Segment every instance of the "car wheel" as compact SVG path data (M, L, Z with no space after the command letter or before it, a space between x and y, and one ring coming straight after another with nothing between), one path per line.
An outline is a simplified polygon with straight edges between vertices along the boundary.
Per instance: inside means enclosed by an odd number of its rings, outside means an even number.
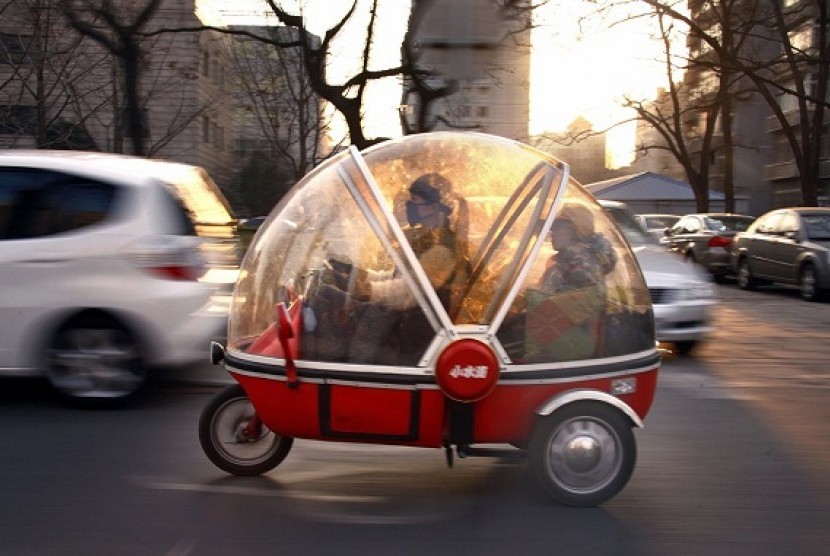
M746 290L750 290L754 289L756 285L756 281L751 272L749 262L746 258L742 258L739 262L737 277L738 286L742 289Z
M56 332L49 346L46 376L53 387L70 398L92 400L125 400L140 391L147 379L147 372L138 341L132 333L114 318L104 315L85 315L69 321Z
M583 402L570 404L539 420L532 435L529 448L530 467L537 481L554 500L567 506L586 507L595 506L610 499L622 490L630 478L636 462L636 445L630 421L616 409L600 402Z
M199 439L203 450L212 463L224 471L237 476L257 476L272 470L280 464L288 454L293 444L293 438L276 434L257 419L255 410L241 385L233 385L226 388L213 397L203 411L199 421Z
M679 355L684 356L689 355L693 351L697 344L698 343L692 340L690 341L679 341L674 343L675 352Z
M803 266L799 273L798 284L800 294L803 299L809 301L820 301L822 294L815 266L809 263Z

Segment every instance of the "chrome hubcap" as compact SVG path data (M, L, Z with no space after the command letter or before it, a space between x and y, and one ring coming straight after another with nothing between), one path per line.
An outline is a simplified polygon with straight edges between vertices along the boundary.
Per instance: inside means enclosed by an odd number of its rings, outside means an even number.
M615 432L604 421L589 417L579 417L565 421L554 431L549 440L547 453L548 471L551 477L560 487L571 492L584 494L599 490L608 484L618 473L622 464L621 441Z

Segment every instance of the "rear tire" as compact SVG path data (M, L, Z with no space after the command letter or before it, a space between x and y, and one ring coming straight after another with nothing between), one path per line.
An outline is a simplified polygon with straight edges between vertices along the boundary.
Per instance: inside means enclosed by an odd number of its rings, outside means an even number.
M217 467L231 474L241 476L257 476L272 470L280 464L288 454L293 444L293 438L275 434L262 423L260 436L252 439L246 437L241 433L255 415L255 410L242 387L237 384L225 388L212 398L202 412L199 422L199 440L205 454Z
M599 402L578 402L567 405L550 415L539 419L532 435L529 449L530 467L537 481L552 498L561 504L578 507L592 507L609 500L621 491L630 479L636 462L636 445L630 420L615 408Z
M757 281L752 274L747 258L743 258L739 260L737 278L738 286L744 290L754 290L757 284Z
M129 330L115 319L105 314L88 314L71 319L56 332L49 345L46 367L46 376L52 386L64 395L72 399L91 402L124 401L134 396L143 388L147 380L147 369L144 363L138 340Z

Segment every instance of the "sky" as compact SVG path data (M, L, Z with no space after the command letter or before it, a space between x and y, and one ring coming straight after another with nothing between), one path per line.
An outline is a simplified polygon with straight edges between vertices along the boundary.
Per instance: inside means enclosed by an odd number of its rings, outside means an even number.
M531 65L531 98L529 132L533 134L564 131L567 125L581 114L594 124L595 129L603 129L617 122L630 118L632 114L621 109L618 103L625 93L642 98L654 98L657 89L665 82L662 66L654 61L660 48L650 36L648 25L644 20L611 26L609 22L623 19L619 14L585 19L592 8L580 0L549 0L547 5L536 10L532 39L534 47ZM370 134L393 136L400 135L397 111L399 95L395 81L390 81L386 87L377 87L369 103L373 108L367 115L366 128ZM381 4L380 25L392 47L381 49L377 67L395 65L410 3L405 0L390 0ZM321 34L344 14L350 3L343 0L287 0L280 3L297 14L302 3L310 29ZM634 145L634 124L611 131L608 139L618 166L630 161ZM257 4L257 0L236 0L232 5L241 13ZM349 61L345 58L333 62L332 69L342 68L348 74ZM355 27L365 29L369 21L365 9ZM346 37L344 45L361 44L359 37ZM229 5L221 0L201 0L225 8ZM354 50L343 46L344 56Z

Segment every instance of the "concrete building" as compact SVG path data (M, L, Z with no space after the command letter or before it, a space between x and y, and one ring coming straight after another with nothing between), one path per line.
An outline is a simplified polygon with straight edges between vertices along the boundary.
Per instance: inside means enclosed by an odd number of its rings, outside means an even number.
M607 137L605 133L594 131L592 123L580 115L570 124L565 132L561 134L544 134L532 137L530 141L531 145L569 164L572 176L579 182L583 184L609 179L620 174L619 170L612 170L607 167Z
M735 196L748 199L747 212L757 215L772 208L802 204L801 180L792 150L783 132L781 122L748 78L735 76L736 80L731 84L729 111L732 117L733 177ZM718 65L715 53L701 37L691 34L686 38L691 62L682 82L691 100L705 107L713 97L719 76L714 70ZM787 0L783 5L789 40L800 52L817 52L819 36L816 4L805 0ZM780 58L782 47L776 29L760 18L752 28L752 32L743 31L741 57L769 62ZM723 130L718 129L707 155L711 164L710 188L723 192L726 174ZM702 0L689 0L688 5L691 19L711 36L722 37L719 14L713 13L713 4ZM772 89L782 110L797 134L799 113L795 96ZM821 148L819 199L826 202L830 180L830 150L825 139ZM779 61L772 70L771 77L786 89L795 90L795 83L787 65ZM752 2L745 5L732 3L733 11L744 10L740 20L746 25L761 4ZM694 137L706 115L704 108L686 119L690 137ZM809 93L812 68L809 62L802 62L798 71L803 71ZM700 153L700 142L692 140L687 142L693 153ZM825 119L823 137L827 136L830 120Z
M664 176L680 181L685 181L687 178L685 170L668 147L665 139L656 128L647 123L642 119L638 119L636 129L635 143L638 153L635 159L628 168L629 172L636 173L647 172ZM646 105L646 110L651 113L660 110L667 114L671 113L669 106L669 93L661 87L652 101Z
M528 141L530 73L530 30L523 27L527 20L513 21L505 18L499 3L493 0L436 0L421 25L416 39L420 53L419 65L457 82L458 88L456 93L433 104L433 119L439 117L451 125L438 120L435 130L458 127L502 136L524 142Z
M0 147L15 148L31 147L84 148L113 152L131 152L131 144L127 138L119 66L116 59L97 43L74 32L61 15L56 2L46 2L36 8L29 2L11 2L0 21ZM143 54L140 87L144 133L149 155L203 166L224 189L230 181L233 170L231 85L226 72L230 44L227 36L213 32L164 34L142 39ZM201 24L195 13L195 0L173 0L162 4L145 31L151 31L164 27L191 27ZM112 4L128 14L132 1L120 0Z
M830 31L828 21L820 21L819 7L816 2L804 0L788 0L784 2L787 33L794 48L805 53L803 57L811 59L802 61L799 65L806 94L814 94L817 89L817 77L821 70L816 63L827 66L828 43L825 36L825 45L820 42L822 35ZM769 114L763 122L770 148L762 169L762 177L771 184L771 204L773 208L802 204L801 181L792 151L785 135L781 119ZM830 195L830 115L825 107L821 133L816 138L821 138L819 168L819 182L818 189L819 203L827 206ZM800 112L795 95L784 94L779 96L779 106L787 116L786 122L797 134L801 132L799 121ZM777 75L785 89L796 90L796 82L790 69L786 68ZM811 120L814 112L811 106L806 111ZM825 103L829 98L825 95Z

